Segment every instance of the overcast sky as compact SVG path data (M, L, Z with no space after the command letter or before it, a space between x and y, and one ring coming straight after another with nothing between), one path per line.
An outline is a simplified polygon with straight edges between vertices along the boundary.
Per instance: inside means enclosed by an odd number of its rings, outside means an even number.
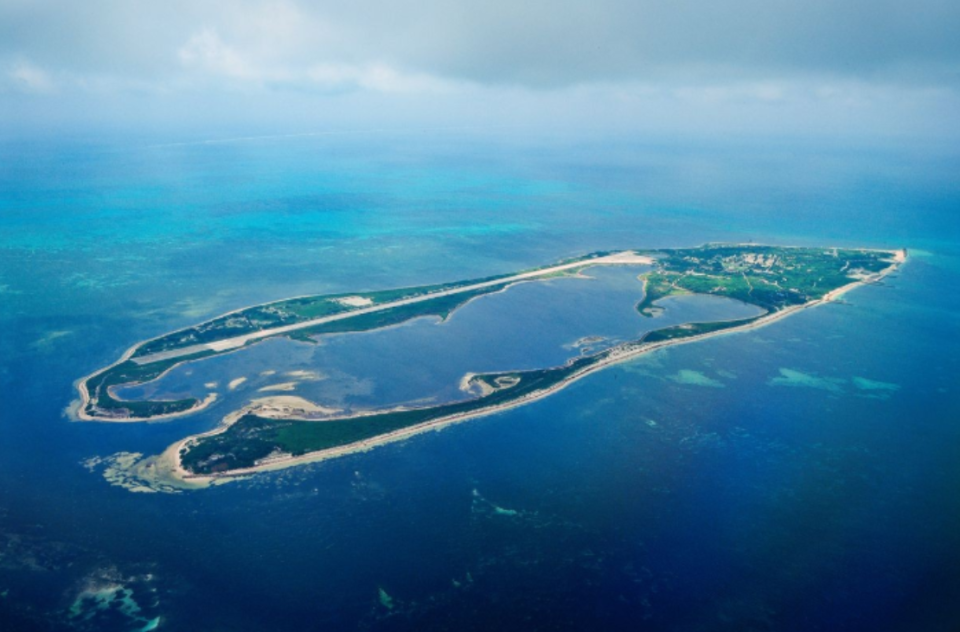
M65 125L223 126L313 130L373 126L529 126L603 130L914 135L960 135L960 3L955 0L730 0L725 2L706 0L483 0L354 0L350 2L311 2L288 0L0 0L0 100L5 128Z

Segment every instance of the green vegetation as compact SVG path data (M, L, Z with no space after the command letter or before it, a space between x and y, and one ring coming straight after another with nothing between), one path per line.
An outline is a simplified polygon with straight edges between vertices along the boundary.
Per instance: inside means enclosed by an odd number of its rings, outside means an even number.
M362 309L364 305L351 305L340 301L345 298L356 297L370 301L369 305L378 305L400 300L424 296L438 292L514 276L516 272L477 279L409 288L402 288L368 292L300 297L248 308L222 316L202 324L170 333L142 344L134 352L133 357L140 357L165 351L223 340L252 333ZM595 253L586 257L572 259L566 263L595 258L604 253Z
M697 336L702 334L706 334L747 325L759 319L759 317L728 321L683 324L651 331L641 339L643 343L651 343Z
M812 248L792 248L744 245L708 245L697 249L670 249L658 251L657 269L646 275L647 291L643 301L637 307L641 314L652 316L659 308L653 303L670 295L692 293L719 295L755 305L772 312L820 298L829 292L849 283L858 275L864 276L878 272L889 266L889 254L885 252Z
M120 416L146 419L162 415L186 411L198 404L196 398L168 401L120 401L111 396L109 392L110 387L143 383L157 378L178 363L187 361L196 360L213 355L212 351L175 359L142 365L129 360L96 374L87 380L86 384L91 400L84 413L103 417Z
M889 254L880 252L756 246L710 246L694 249L656 251L659 256L656 269L646 275L647 293L637 308L643 315L651 315L657 300L669 295L690 293L711 294L740 300L773 312L821 298L828 292L861 277L876 273L889 266ZM479 411L512 402L555 385L611 355L612 349L572 360L563 366L533 371L478 375L473 378L497 389L470 400L423 408L388 412L329 421L273 420L248 414L221 433L200 439L182 453L182 465L196 474L210 474L254 466L261 460L280 453L296 456L351 444L448 416ZM327 324L305 331L316 334L379 328L426 314L445 315L474 296L498 290L500 286L493 287ZM639 341L618 346L622 350L739 327L759 320L760 316L741 320L676 325L649 332Z
M399 324L422 316L437 316L444 320L455 310L473 298L499 291L505 288L508 284L501 284L466 292L444 296L421 302L401 306L381 311L362 314L352 318L329 322L299 330L295 333L306 337L324 334L368 331Z
M87 385L92 401L85 410L88 415L107 418L121 416L146 419L152 417L186 411L198 404L195 398L172 401L121 401L111 397L107 389L111 386L141 384L157 378L174 365L215 355L215 351L204 351L186 356L142 364L129 360L89 379ZM466 292L442 296L427 300L308 327L286 334L289 338L305 342L315 342L312 337L323 334L368 331L402 323L422 316L435 316L445 319L455 310L473 298L503 290L510 283L502 283ZM427 288L392 290L364 295L375 296L381 302L387 302L410 296L431 293L437 288L448 288L465 284L459 283ZM492 277L468 283L479 283L502 277ZM294 299L286 302L305 301L309 299ZM133 357L140 357L141 346ZM222 321L225 316L210 323ZM365 296L358 294L342 296Z
M374 330L428 315L444 318L471 299L505 289L512 282L494 283L516 275L505 274L485 278L426 286L359 293L300 297L244 309L141 344L127 361L93 376L86 383L92 400L85 410L89 416L147 418L186 411L199 404L195 398L170 401L119 401L108 393L111 386L140 384L155 379L176 364L216 355L213 350L138 365L135 359L165 351L171 351L362 309L367 305L380 305L421 296L424 300L299 329L284 335L296 340L313 341L312 336ZM885 269L890 264L888 252L744 245L708 245L698 248L649 251L643 253L656 257L655 269L643 276L647 291L636 309L647 317L661 309L655 302L667 296L692 293L725 296L774 312L821 298L832 290ZM228 458L249 464L275 450L297 454L356 441L445 415L480 408L498 403L502 397L513 399L563 379L581 363L599 361L607 352L582 357L564 367L492 377L522 376L519 385L503 388L470 402L323 423L303 422L244 421L223 435L197 446L195 450L213 449L214 443L238 437L259 448L248 447L218 451L221 464ZM639 342L650 343L699 335L751 323L755 318L736 321L683 324L650 332ZM445 296L429 297L433 293L491 281L490 286ZM584 266L610 252L599 252L551 265L583 262ZM550 276L574 273L574 268ZM360 301L342 301L348 297L364 299Z
M197 474L209 474L253 466L260 460L276 453L300 455L354 443L451 415L468 413L516 400L526 395L549 388L597 361L599 356L579 358L561 367L533 371L487 374L476 376L493 385L498 378L520 378L516 384L479 398L431 407L389 412L331 421L274 420L247 414L221 433L200 439L181 455L181 462L186 469Z

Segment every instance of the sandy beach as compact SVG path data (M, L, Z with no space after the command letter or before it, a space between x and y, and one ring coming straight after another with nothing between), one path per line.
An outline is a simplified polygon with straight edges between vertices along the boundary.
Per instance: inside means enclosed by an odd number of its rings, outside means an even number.
M250 342L288 333L310 327L438 298L503 284L511 284L544 277L568 270L599 265L650 265L655 262L651 257L637 254L631 250L608 255L544 268L491 281L482 282L382 304L363 307L352 311L252 333L211 343L196 345L134 358L134 363L145 364L165 360L180 358L206 351L214 351L219 354L239 350ZM173 418L197 412L213 401L209 397L191 409L170 414L154 416L148 419L122 416L92 416L85 412L91 398L86 385L89 379L113 368L132 358L137 349L160 336L132 345L116 362L77 381L76 387L80 395L80 401L75 416L78 420L110 422L134 422ZM155 379L159 379L181 363L176 363ZM241 383L234 379L230 391ZM247 307L220 316L241 312ZM352 300L351 305L361 305L357 300ZM348 297L348 299L360 299L363 297Z
M265 338L289 333L303 329L390 309L504 284L510 284L552 275L563 271L600 265L651 265L655 261L650 257L636 254L630 251L626 251L592 259L557 265L490 281L471 284L380 304L363 307L348 312L335 314L289 325L254 332L214 342L189 346L133 358L139 365L186 356L205 351L220 352L239 348L253 341Z
M717 336L758 329L806 309L829 303L857 287L878 282L897 269L906 259L906 251L889 251L894 258L890 266L878 273L852 282L826 294L822 298L765 315L746 325L688 337L651 343L626 343L610 350L609 355L599 362L573 374L559 383L509 402L437 419L351 444L298 456L273 456L266 462L254 466L211 475L192 474L181 466L179 454L182 448L202 438L224 432L244 411L228 415L221 426L203 434L187 438L174 444L158 457L153 457L158 462L156 472L163 472L165 476L157 481L169 485L189 487L202 487L252 475L258 472L279 470L307 463L313 463L369 450L379 446L403 440L421 433L439 430L475 418L492 415L544 398L597 371L670 346L693 343ZM468 373L461 382L461 388L467 387L473 375ZM385 411L372 411L372 415ZM289 415L286 419L298 419Z

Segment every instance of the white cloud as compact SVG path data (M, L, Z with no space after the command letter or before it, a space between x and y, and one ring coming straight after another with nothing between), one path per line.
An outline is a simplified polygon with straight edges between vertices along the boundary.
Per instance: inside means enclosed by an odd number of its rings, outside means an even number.
M25 60L16 60L9 68L7 75L14 88L21 92L36 94L50 94L56 91L56 86L48 73L41 68Z
M305 73L306 78L318 87L329 89L341 89L356 88L385 93L424 93L447 92L456 89L456 84L422 73L404 73L386 64L378 63L359 65L331 63L322 63L311 66Z
M233 81L237 84L263 85L268 83L274 87L337 92L363 90L382 93L430 93L451 91L455 84L424 73L406 73L380 61L360 64L340 62L308 62L279 59L277 55L260 52L257 47L241 47L226 43L215 29L205 28L192 36L178 51L177 56L184 68Z
M178 52L178 58L185 67L198 69L217 75L221 75L236 79L263 80L263 72L248 60L237 50L225 44L220 38L216 31L211 29L204 29L193 36L189 40Z
M944 128L960 134L955 114L960 96L960 41L955 36L960 4L943 0L918 0L923 9L888 0L849 0L833 6L829 1L788 5L760 0L732 0L731 6L715 7L691 0L596 0L592 4L566 0L466 0L454 3L437 0L358 0L348 3L295 0L168 0L161 3L133 3L123 0L0 2L0 105L39 118L36 94L45 94L50 113L101 113L123 99L150 105L124 108L129 117L172 116L201 119L209 111L272 121L282 111L286 121L327 121L338 111L352 126L400 119L495 125L502 121L561 127L708 130L755 129L793 132L851 130L890 132Z

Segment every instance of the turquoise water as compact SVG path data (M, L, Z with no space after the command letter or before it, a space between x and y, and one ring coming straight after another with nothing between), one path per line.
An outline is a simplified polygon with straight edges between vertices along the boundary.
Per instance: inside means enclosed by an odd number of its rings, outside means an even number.
M0 179L0 546L0 622L3 630L476 630L954 630L960 621L960 404L960 297L960 156L926 148L839 148L777 143L611 142L574 145L390 136L161 147L164 138L6 144ZM214 427L224 408L157 424L75 424L63 417L76 379L113 360L134 342L250 304L301 294L416 285L508 272L603 248L683 246L748 239L776 243L909 247L914 255L902 271L880 284L756 331L673 348L591 376L535 404L370 452L187 495L135 494L111 485L85 460L124 451L154 453L184 435ZM360 405L451 394L433 380L465 370L463 349L425 375L400 382L410 349L444 326L424 321L396 330L394 378L364 387L377 358L339 364L344 400ZM575 322L516 334L528 347L490 350L495 361L563 359ZM377 334L339 337L309 351L326 367L338 348L385 349ZM447 324L490 324L481 300ZM609 335L623 335L630 323L613 319ZM90 595L120 595L104 607Z

